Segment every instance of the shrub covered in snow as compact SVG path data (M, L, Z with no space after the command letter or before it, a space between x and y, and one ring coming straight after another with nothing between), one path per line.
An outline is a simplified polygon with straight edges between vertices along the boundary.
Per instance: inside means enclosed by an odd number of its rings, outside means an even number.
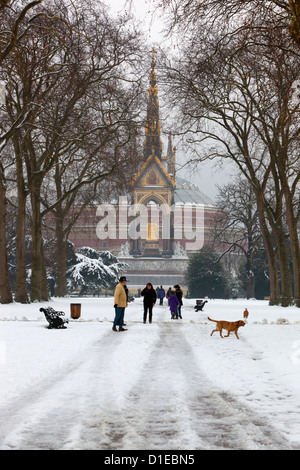
M97 293L101 288L110 289L117 285L119 273L126 269L127 265L118 261L118 259L111 253L107 251L99 252L89 247L83 247L78 249L72 261L67 270L67 284L69 292L80 289L80 293L81 295L88 292Z

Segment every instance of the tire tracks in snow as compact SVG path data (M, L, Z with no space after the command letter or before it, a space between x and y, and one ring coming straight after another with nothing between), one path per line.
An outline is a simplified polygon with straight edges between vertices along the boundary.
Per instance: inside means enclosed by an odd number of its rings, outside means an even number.
M287 449L289 445L284 438L261 417L257 415L229 395L215 388L206 378L199 368L192 349L181 330L181 325L160 325L160 336L148 362L144 366L138 379L132 388L123 407L110 415L98 416L98 424L93 425L94 440L102 448L114 450L121 449L183 450L192 449L239 449Z
M155 324L144 326L149 330L142 330L140 325L133 326L129 329L140 328L141 335L151 335L151 326L155 343L150 345L148 353L140 346L133 349L130 363L126 365L120 356L124 347L131 343L130 332L112 334L111 330L100 340L92 343L81 355L81 359L67 365L56 374L50 376L0 413L0 449L82 449L131 450L150 449L154 450L251 449L288 449L289 445L282 436L261 417L209 382L199 367L192 348L185 337L180 324ZM137 355L143 356L137 363Z
M0 449L60 449L67 436L74 433L74 429L82 418L86 404L89 398L85 386L89 379L88 372L88 364L94 358L93 351L98 348L99 341L96 341L81 351L80 357L76 356L73 361L67 363L32 387L25 391L22 395L0 410ZM101 340L104 344L111 336L110 330ZM86 381L82 380L78 382L77 377L79 372ZM78 383L82 384L78 390Z
M115 418L121 405L123 393L130 389L135 380L137 367L129 365L129 377L127 381L123 378L127 375L125 359L122 361L122 353L128 349L128 343L132 346L132 340L127 333L112 333L110 324L108 332L97 340L90 343L88 347L81 351L80 357L75 356L74 361L66 364L55 373L35 384L18 398L0 410L0 449L42 449L97 449L109 447L111 439L115 442L120 433L118 422ZM142 357L139 361L142 367L143 361L147 361L147 352L143 346ZM131 356L134 363L137 352L134 348ZM139 340L142 345L143 336ZM119 390L121 383L124 388ZM149 348L151 352L151 340Z

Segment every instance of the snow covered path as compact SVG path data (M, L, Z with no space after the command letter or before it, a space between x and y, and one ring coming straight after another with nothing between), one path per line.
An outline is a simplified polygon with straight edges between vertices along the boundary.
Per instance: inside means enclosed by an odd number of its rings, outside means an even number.
M80 349L80 353L63 360L57 368L53 367L31 386L26 388L11 402L0 408L0 449L100 449L111 450L150 449L154 450L223 449L288 449L292 447L276 427L263 416L246 405L244 401L228 393L211 381L205 372L204 362L206 350L211 341L205 328L202 341L195 350L195 336L190 335L190 325L160 321L151 325L129 321L129 331L122 333L113 333L109 324L92 335ZM92 326L78 323L69 325L77 329ZM45 330L46 334L63 335L64 331L53 331ZM234 337L231 347L234 355L238 342ZM222 341L219 337L218 349Z

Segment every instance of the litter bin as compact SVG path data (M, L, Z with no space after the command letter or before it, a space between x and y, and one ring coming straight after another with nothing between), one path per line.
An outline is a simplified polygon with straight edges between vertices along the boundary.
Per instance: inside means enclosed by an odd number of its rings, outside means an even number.
M81 315L81 304L71 304L71 318L76 319L78 319Z

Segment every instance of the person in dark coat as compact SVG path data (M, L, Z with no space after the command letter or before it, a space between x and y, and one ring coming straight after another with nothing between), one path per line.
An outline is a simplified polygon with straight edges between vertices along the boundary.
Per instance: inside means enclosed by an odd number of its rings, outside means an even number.
M143 302L144 304L144 311L143 322L146 323L148 310L149 310L149 323L152 323L152 313L153 307L156 302L157 298L157 296L156 292L151 283L147 283L146 287L142 290L141 294L144 298Z
M175 289L175 293L178 299L179 303L177 313L177 317L178 319L178 315L182 320L181 307L183 304L182 300L183 294L183 293L179 285L175 285L174 287Z
M165 291L161 285L157 292L157 297L158 297L160 301L160 305L163 305L163 300L165 296Z

